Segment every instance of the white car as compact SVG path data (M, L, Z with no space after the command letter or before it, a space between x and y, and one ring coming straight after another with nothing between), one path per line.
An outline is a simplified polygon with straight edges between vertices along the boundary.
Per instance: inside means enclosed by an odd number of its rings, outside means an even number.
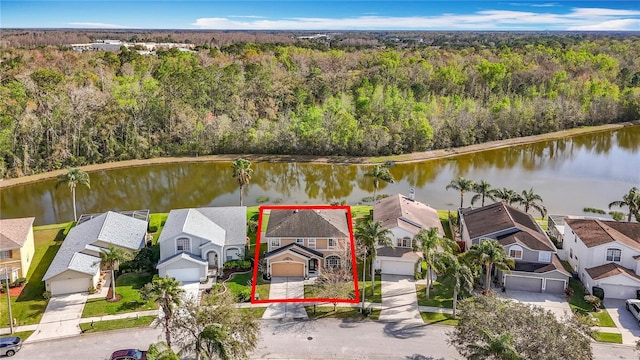
M636 299L630 299L626 300L626 309L629 310L636 319L640 326L640 300Z

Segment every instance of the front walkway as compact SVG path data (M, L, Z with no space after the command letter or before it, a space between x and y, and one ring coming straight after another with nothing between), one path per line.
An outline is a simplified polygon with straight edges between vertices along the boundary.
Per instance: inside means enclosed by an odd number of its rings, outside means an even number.
M275 277L271 279L269 295L269 300L279 300L304 299L304 283L303 278L291 277ZM306 319L308 316L302 303L280 302L269 304L263 315L262 319L281 319L285 318Z
M54 296L50 299L44 314L34 333L25 341L27 343L65 337L79 335L81 332L79 325L83 310L88 297L88 293L79 293L75 294Z
M379 321L398 322L416 324L424 324L418 306L415 282L414 278L411 276L389 275L383 274L381 282L382 294L382 310L379 317Z

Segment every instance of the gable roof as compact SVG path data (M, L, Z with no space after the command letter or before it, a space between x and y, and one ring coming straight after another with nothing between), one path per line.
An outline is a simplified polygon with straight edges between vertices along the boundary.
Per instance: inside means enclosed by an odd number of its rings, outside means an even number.
M585 269L589 275L593 280L597 280L623 274L628 276L640 282L640 277L631 270L621 266L615 263L608 263L596 267Z
M199 265L205 265L208 263L201 258L193 254L188 252L182 251L171 256L159 262L156 266L157 270L158 269L167 265L174 262L181 260L186 260L190 262L195 263Z
M179 209L171 210L161 234L158 240L159 243L173 239L178 236L183 234L187 234L204 239L221 246L228 245L244 245L246 241L246 207L234 206L230 207L214 207L183 209Z
M545 264L546 263L523 262L517 261L513 270L516 271L528 272L537 273L544 273L552 271L557 271L567 276L571 276L569 272L565 269L562 263L557 254L553 254L551 263Z
M380 221L384 229L390 229L396 227L402 228L416 235L422 228L428 229L434 227L438 229L440 236L444 236L444 231L440 220L436 210L422 203L413 200L401 194L397 194L385 198L375 202L373 215L375 221Z
M412 260L416 260L416 261L422 257L422 252L415 252L410 248L394 248L385 246L377 250L376 257L393 257Z
M324 254L315 250L296 243L292 243L280 248L264 254L265 258L271 257L280 253L290 250L298 254L303 256L308 257L308 256L300 252L300 250L308 252L321 258L323 258Z
M265 235L267 237L295 237L299 238L330 237L350 237L350 231L346 211L342 209L311 209L277 210L273 209L270 214Z
M35 217L27 217L29 218L0 219L0 251L19 249L23 246L32 227Z
M94 274L97 268L98 257L82 253L88 245L92 245L99 241L105 242L120 247L133 250L141 248L144 244L148 222L115 212L109 211L73 227L69 232L44 276L42 280L47 280L69 269L88 274Z
M565 221L567 226L578 236L585 246L589 248L613 242L619 242L635 249L640 250L640 223L620 223L613 221L604 221L596 219L569 219L568 217Z
M531 215L521 210L511 206L503 202L499 202L478 208L469 208L461 210L461 215L465 221L466 227L472 239L505 231L506 233L495 238L503 245L507 245L515 243L523 245L529 249L543 251L555 251L555 247L539 227Z

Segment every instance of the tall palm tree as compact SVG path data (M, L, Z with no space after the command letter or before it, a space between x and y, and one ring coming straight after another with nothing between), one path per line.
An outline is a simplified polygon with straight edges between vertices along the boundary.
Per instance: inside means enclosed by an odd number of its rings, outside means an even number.
M371 294L373 297L374 287L374 277L375 273L374 264L374 260L377 254L377 246L389 246L393 247L392 232L388 229L384 229L381 222L375 221L369 216L358 221L354 231L355 237L363 251L363 283L366 283L365 267L367 255L368 253L371 258ZM365 293L363 288L362 301L362 309L364 309Z
M471 206L480 199L482 208L485 204L485 197L495 201L495 198L493 194L493 191L490 184L484 180L482 180L478 183L474 184L472 191L477 194L472 197L471 202Z
M389 170L389 166L387 165L375 164L370 171L364 176L373 178L374 193L373 194L373 203L375 204L378 189L381 181L389 183L394 183L395 181L392 175Z
M461 256L449 255L447 258L446 273L453 277L454 281L453 292L453 312L452 317L456 319L458 295L461 290L465 290L468 294L472 291L475 280L475 276L474 272L469 265L466 264Z
M170 348L171 342L170 323L173 317L175 307L179 307L182 303L182 295L184 291L180 286L180 282L170 277L166 277L164 278L155 278L151 283L147 283L140 291L140 292L144 300L152 300L160 306L164 315L164 324L166 343Z
M546 215L547 211L545 207L542 204L543 201L540 195L534 193L533 188L529 190L523 190L520 195L519 203L524 206L525 212L529 213L527 212L532 208L538 211L543 217Z
M112 245L110 245L106 251L100 252L100 261L103 266L108 269L111 273L112 300L116 300L116 285L115 270L118 267L119 263L130 260L134 257L132 254L120 248L117 248Z
M432 271L439 271L443 270L444 266L443 258L438 255L442 252L452 254L457 250L457 244L451 240L440 236L437 228L433 227L428 229L421 229L418 234L415 235L414 240L415 244L423 252L423 260L426 264L427 268L427 276L426 297L429 301L430 293L430 288L432 285Z
M481 331L484 344L472 344L468 345L472 352L467 359L474 360L494 359L499 360L520 360L524 358L516 350L513 342L513 338L510 333L506 332L501 334L494 334L486 329Z
M488 291L490 287L490 279L493 267L502 270L508 271L515 266L515 261L504 252L504 248L498 241L491 239L487 240L481 240L480 244L476 244L471 247L467 253L467 256L474 261L485 267L485 275L484 288Z
M233 177L235 177L238 184L240 188L240 206L243 206L243 194L244 186L249 185L253 171L251 168L251 162L244 159L240 158L233 162L232 166L233 172Z
M56 190L61 184L66 183L70 190L72 194L73 209L74 217L74 221L77 221L76 198L76 188L78 184L86 186L88 188L90 188L90 179L88 174L84 171L78 168L71 168L65 173L57 176L57 181L55 185Z
M474 181L469 179L465 179L464 177L459 177L451 181L449 185L446 186L446 190L453 189L460 191L460 208L463 208L464 194L467 192L473 190L474 186Z
M609 209L615 206L618 207L622 207L627 206L629 209L627 220L629 223L633 214L635 216L636 220L640 222L640 193L637 187L632 187L627 194L624 195L621 201L614 201L609 204Z
M510 205L514 203L516 203L520 201L520 195L515 192L514 190L509 189L505 188L499 189L493 189L492 192L493 197L501 200Z

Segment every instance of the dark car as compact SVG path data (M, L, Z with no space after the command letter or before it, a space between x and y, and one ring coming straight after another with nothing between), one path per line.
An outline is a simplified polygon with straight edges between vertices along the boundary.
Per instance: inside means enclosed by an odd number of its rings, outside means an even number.
M118 350L112 353L110 360L146 360L146 351L135 349L125 349L123 350Z
M10 336L8 337L4 337L0 338L0 355L9 356L13 356L16 352L20 350L22 346L22 341L20 337Z

